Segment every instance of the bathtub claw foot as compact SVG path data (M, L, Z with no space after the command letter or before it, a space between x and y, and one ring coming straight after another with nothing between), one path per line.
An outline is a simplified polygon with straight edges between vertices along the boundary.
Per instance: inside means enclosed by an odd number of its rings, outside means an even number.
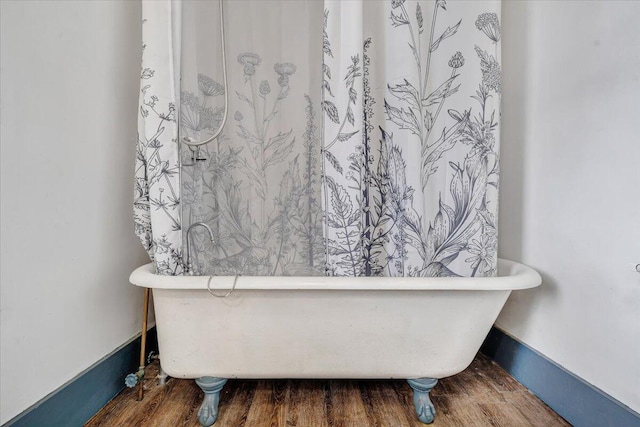
M215 423L218 415L218 407L221 390L227 381L227 379L210 377L202 377L195 380L197 385L205 392L204 399L198 411L198 420L202 426L210 426Z
M437 383L437 379L425 378L419 379L409 379L407 381L413 390L413 399L416 415L422 423L429 424L433 422L435 415L435 409L429 397L429 393Z

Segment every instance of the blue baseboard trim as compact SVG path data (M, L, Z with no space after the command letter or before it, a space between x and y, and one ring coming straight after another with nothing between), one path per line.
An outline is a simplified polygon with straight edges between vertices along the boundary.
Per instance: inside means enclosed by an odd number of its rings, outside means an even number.
M481 352L492 359L567 421L577 427L604 426L619 427L640 427L640 414L565 369L541 354L494 327L482 345Z
M135 372L138 368L141 340L138 336L98 362L2 426L5 427L37 427L41 426L56 427L80 427L85 423L121 391L124 387L124 378L129 373ZM157 350L157 339L155 327L148 331L147 340L147 351Z

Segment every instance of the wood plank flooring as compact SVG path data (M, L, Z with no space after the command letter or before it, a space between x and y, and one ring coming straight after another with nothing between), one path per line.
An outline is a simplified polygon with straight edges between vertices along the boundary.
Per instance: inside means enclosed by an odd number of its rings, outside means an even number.
M424 427L414 416L411 389L404 380L229 380L221 393L218 420L214 427ZM456 376L441 380L430 394L436 409L436 418L432 427L452 426L469 427L571 426L500 368L480 353L469 368ZM203 394L194 381L170 379L165 386L157 386L155 378L159 367L156 362L148 368L143 402L136 401L137 390L127 389L109 403L87 423L87 427L109 426L198 427L197 413Z

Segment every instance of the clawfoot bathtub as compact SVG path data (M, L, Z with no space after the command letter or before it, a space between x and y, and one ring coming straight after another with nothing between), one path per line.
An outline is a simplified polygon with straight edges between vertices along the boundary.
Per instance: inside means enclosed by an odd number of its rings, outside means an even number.
M413 389L416 414L423 423L431 423L436 413L428 395L439 379L459 373L471 363L512 290L536 287L542 282L540 276L527 266L502 259L498 262L499 277L493 278L261 277L244 276L237 279L235 290L227 298L217 298L210 293L224 296L234 283L234 277L213 277L207 290L208 276L156 276L151 263L132 272L130 280L135 285L152 288L162 369L174 378L194 378L206 394L198 415L201 425L212 425L217 418L219 394L227 378L406 378Z

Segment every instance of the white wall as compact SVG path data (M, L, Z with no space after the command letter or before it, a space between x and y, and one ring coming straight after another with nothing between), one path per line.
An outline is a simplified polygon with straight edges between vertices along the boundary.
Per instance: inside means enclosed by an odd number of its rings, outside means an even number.
M0 2L1 26L1 354L0 424L6 422L134 336L140 330L141 291L128 284L128 274L137 266L148 261L133 233L131 207L141 43L141 7L138 1L41 1L4 1Z
M536 290L514 293L497 322L499 327L635 410L640 412L640 274L634 271L634 265L640 262L640 31L640 2L620 1L504 1L503 6L503 58L504 80L500 233L500 256L522 261L536 268L543 275L544 285Z

